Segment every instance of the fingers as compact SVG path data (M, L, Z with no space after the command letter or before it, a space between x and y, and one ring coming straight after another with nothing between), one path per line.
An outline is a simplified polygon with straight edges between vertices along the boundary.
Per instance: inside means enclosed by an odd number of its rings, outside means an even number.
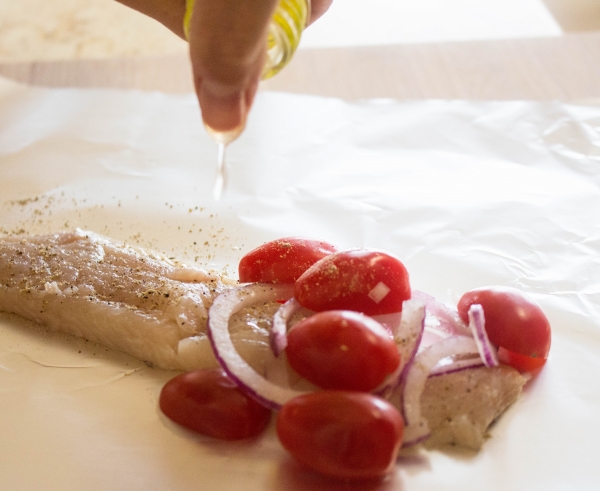
M311 0L311 15L309 21L307 25L311 24L324 14L329 8L334 0Z
M258 87L258 84L265 61L268 26L278 0L196 0L190 26L190 53L194 77L194 84L200 104L204 123L216 131L229 131L244 125Z
M268 27L279 0L195 0L189 32L190 54L194 78L194 84L205 124L218 132L227 132L243 127L255 96L265 62ZM183 22L186 0L117 0L122 3L154 18L183 38ZM309 24L315 21L330 7L332 0L312 0Z

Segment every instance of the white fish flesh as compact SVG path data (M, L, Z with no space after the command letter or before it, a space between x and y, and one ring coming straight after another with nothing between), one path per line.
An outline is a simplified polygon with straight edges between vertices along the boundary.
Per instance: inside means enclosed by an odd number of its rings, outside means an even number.
M215 297L231 286L232 281L200 269L177 265L164 256L120 243L90 232L78 231L39 236L0 236L0 311L11 312L59 331L66 332L132 355L159 368L185 370L217 366L206 332L207 312ZM471 369L428 379L421 403L433 433L425 445L429 448L457 445L477 449L483 444L489 425L517 399L526 380L515 370L505 366L492 369ZM284 377L287 382L302 383L298 376L291 373L285 357L275 358L269 347L268 337L273 315L279 303L244 308L230 319L230 333L238 351L255 370L272 379Z
M507 408L517 400L527 379L510 367L503 365L492 368L481 367L463 370L441 376L430 377L427 382L421 400L422 411L430 426L431 436L424 444L426 448L432 449L447 446L459 446L479 451L489 435L488 430L490 426Z
M179 266L163 256L117 242L91 232L78 231L36 236L0 236L0 311L11 312L59 331L66 332L132 355L160 368L185 370L216 365L206 334L207 310L216 296L229 287L226 279L198 268Z

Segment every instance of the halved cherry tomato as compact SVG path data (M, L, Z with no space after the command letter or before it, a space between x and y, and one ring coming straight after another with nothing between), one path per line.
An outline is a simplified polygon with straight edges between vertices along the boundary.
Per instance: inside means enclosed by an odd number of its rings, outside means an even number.
M384 252L365 249L357 249L335 253L325 257L313 265L296 281L294 295L300 305L315 311L321 311L338 309L358 311L370 315L378 315L402 311L402 302L410 298L411 294L408 272L400 260Z
M381 384L387 376L397 368L400 362L400 357L394 341L389 333L380 323L369 317L356 312L335 310L317 313L301 321L289 331L286 352L289 363L295 371L308 380L321 388L360 391L371 391Z
M384 477L394 466L403 436L404 422L398 410L385 400L368 393L336 391L321 391L295 398L284 405L277 417L277 433L282 444L296 459L308 467L320 473L340 479L372 479Z
M337 250L334 246L325 242L297 237L290 237L269 242L262 245L246 254L240 261L238 268L240 282L293 283L314 263Z
M500 347L498 350L498 357L500 362L506 365L508 365L523 373L527 372L533 375L539 373L545 364L547 359L546 358L530 357L513 352Z
M270 419L271 411L240 391L232 380L220 369L198 370L181 374L172 379L163 387L159 400L159 406L163 413L176 423L194 431L213 437L228 440L235 440L248 438L257 435L263 431Z
M486 330L491 343L505 350L504 362L522 371L530 371L528 367L535 369L542 366L549 353L551 341L551 331L549 322L542 310L535 302L516 289L504 287L489 287L473 290L464 294L458 302L458 310L462 319L467 323L469 307L473 304L481 304L484 312ZM506 352L511 352L515 356L507 356Z

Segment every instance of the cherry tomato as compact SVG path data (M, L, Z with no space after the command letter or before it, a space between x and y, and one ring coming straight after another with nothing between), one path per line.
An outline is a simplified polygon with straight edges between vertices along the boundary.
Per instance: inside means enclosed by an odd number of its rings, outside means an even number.
M383 252L365 249L357 249L332 254L323 258L308 269L297 281L295 285L294 296L301 305L315 311L332 310L336 309L357 311L370 315L378 315L402 311L402 302L412 297L407 270L397 258Z
M308 467L320 473L340 479L371 479L384 477L394 466L403 436L404 422L398 410L385 400L371 394L359 392L329 391L322 391L296 397L284 405L277 417L277 433L282 444L296 459Z
M491 343L506 350L503 362L522 370L526 367L541 367L548 355L551 342L551 331L549 322L540 307L532 300L528 298L521 292L515 289L503 287L492 287L473 290L464 294L458 304L458 310L462 319L467 323L469 307L473 304L481 304L484 312L486 330ZM524 360L529 357L533 360Z
M273 241L262 245L246 254L241 260L238 267L239 279L241 283L254 282L277 283L294 283L300 275L314 263L337 250L334 246L325 242L297 237L290 237Z
M289 363L296 372L314 384L325 389L333 389L359 391L371 391L381 384L387 375L393 372L399 365L400 357L394 341L389 333L380 323L369 317L353 311L325 311L309 317L298 323L289 331L286 352Z
M240 391L232 380L228 378L225 372L219 368L209 370L199 370L181 374L172 379L163 387L159 400L159 406L163 413L176 423L194 431L213 437L228 440L235 440L247 438L258 435L267 425L270 419L271 411Z
M498 350L498 357L500 362L510 366L523 373L527 372L533 375L537 374L542 369L546 362L546 358L531 357L512 352L501 347Z

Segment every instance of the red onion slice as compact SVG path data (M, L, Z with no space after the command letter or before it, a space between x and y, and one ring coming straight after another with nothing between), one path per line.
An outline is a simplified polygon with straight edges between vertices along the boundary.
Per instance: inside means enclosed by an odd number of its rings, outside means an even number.
M412 298L419 300L425 303L427 314L426 324L436 330L443 331L451 335L470 335L470 331L468 327L461 319L456 308L451 307L437 300L433 296L417 290L412 290Z
M473 334L476 345L484 365L488 368L498 366L499 362L496 349L490 342L485 327L485 321L484 312L482 306L478 304L474 304L470 306L468 313L469 321L469 327Z
M279 356L284 351L287 346L287 326L290 319L301 307L295 298L292 297L279 308L275 314L274 317L269 339L271 348L275 356Z
M430 433L428 422L422 415L420 401L427 379L440 360L453 355L464 354L477 354L478 350L474 339L466 336L452 336L428 347L417 355L410 367L404 381L403 387L401 411L405 421L404 439L403 446L408 446L416 444L427 438Z
M423 335L425 319L425 307L423 303L416 300L411 299L403 302L403 306L399 324L393 337L400 355L400 363L397 369L388 377L384 383L374 390L374 393L385 398L389 397L398 386L407 367L409 367L416 354ZM381 317L376 315L375 320Z
M430 377L445 375L467 369L476 368L485 366L479 354L477 356L464 359L456 359L453 357L447 357L447 361L442 360L434 367L430 373Z
M272 383L254 370L240 355L236 349L230 336L229 327L229 318L243 308L255 304L289 299L293 294L293 284L250 284L226 291L216 298L208 313L208 324L207 333L213 349L216 359L232 380L238 384L239 388L267 407L277 410L290 399L306 393Z
M400 325L394 337L399 352L401 357L401 371L404 371L412 362L416 355L424 333L426 310L424 303L411 299L403 302L403 307Z
M422 339L419 347L419 351L421 351L427 347L441 341L447 338L452 336L446 332L437 330L427 324L427 315L426 317L425 326Z

